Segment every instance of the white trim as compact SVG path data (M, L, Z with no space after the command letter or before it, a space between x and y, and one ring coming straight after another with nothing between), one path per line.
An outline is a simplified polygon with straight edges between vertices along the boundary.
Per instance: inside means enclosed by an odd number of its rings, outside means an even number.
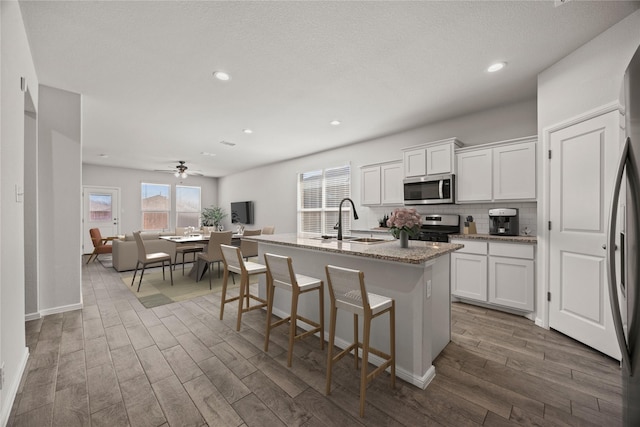
M25 372L29 355L29 351L28 347L24 347L24 351L18 367L18 374L14 376L14 381L10 385L7 390L3 390L3 398L5 393L7 392L6 399L3 399L2 406L2 411L0 414L0 426L5 426L7 425L20 383Z
M35 313L30 313L25 315L25 322L39 319L42 317L40 313L38 312L33 312Z
M79 303L73 304L46 309L42 310L40 310L40 315L43 316L54 314L62 313L70 311L78 310L83 308L83 303L81 302Z

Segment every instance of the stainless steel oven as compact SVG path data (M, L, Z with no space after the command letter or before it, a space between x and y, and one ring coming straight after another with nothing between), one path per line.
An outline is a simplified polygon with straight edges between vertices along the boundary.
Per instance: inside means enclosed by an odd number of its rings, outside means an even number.
M416 177L408 178L404 179L404 204L407 205L447 204L451 204L455 203L455 175L440 175Z

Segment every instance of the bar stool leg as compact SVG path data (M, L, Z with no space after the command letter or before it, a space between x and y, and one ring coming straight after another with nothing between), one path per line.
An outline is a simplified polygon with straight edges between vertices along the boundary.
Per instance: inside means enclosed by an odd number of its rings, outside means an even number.
M292 291L291 303L289 337L288 359L287 363L288 367L292 366L293 347L297 330L297 309L299 293L294 287Z
M333 355L335 334L336 324L337 311L337 307L332 304L330 311L330 324L329 339L327 355L327 370L326 387L325 394L328 395L330 394L333 363Z
M368 357L370 336L371 315L365 312L363 322L363 337L362 352L360 388L360 417L364 417L365 402L367 383Z
M223 319L224 309L226 301L227 284L228 280L229 273L227 269L225 268L224 272L222 289L221 296L220 316L220 320L222 320Z
M393 300L389 314L390 318L390 355L392 360L391 367L391 387L395 389L396 375L396 365L395 342L395 300Z
M359 344L358 346L359 341L358 334L358 315L354 313L353 315L354 325L354 342L355 346L354 351L354 356L355 368L357 371L358 367L358 350Z
M322 281L319 288L319 314L320 334L320 338L321 350L325 349L324 348L324 338L325 340L324 331L324 289L323 291L324 284Z
M246 274L242 274L241 279L239 299L237 319L237 331L240 331L241 327L241 321L243 310L243 302L245 298L245 295L248 295L248 284L249 280ZM250 304L247 302L247 306Z
M267 352L268 350L272 320L272 311L274 295L275 287L271 282L268 276L266 283L267 289L267 314L266 325L265 340L264 351Z

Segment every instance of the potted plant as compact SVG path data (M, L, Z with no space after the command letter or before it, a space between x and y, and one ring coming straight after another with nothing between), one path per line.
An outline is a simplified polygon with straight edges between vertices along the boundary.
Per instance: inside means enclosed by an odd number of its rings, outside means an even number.
M227 215L223 208L213 206L208 208L204 208L201 214L202 224L204 226L213 226L218 227L222 221Z

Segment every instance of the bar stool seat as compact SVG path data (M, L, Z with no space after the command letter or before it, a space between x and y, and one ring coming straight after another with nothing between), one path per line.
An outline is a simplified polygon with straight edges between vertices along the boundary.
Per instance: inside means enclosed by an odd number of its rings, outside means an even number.
M322 280L293 272L292 258L268 253L264 255L267 270L267 316L264 351L268 351L271 330L276 327L289 322L289 343L287 364L290 368L292 362L294 341L319 332L321 349L324 349L324 288ZM319 323L298 314L298 302L300 294L318 290L319 306ZM290 316L272 323L272 313L275 288L283 289L292 292ZM299 320L310 325L312 329L297 334L297 320Z
M224 271L220 312L220 319L223 319L225 303L239 300L237 319L237 331L240 331L242 314L249 311L262 308L267 306L267 301L259 296L250 293L250 288L249 283L250 277L259 274L267 274L267 267L258 263L243 260L243 255L239 247L221 244L220 247L224 265ZM240 287L238 296L226 299L227 286L228 278L230 273L235 273L240 275L241 279ZM257 300L259 304L251 306L250 299ZM246 300L246 307L242 306Z
M355 362L355 368L358 369L358 349L362 348L362 358L360 378L360 406L359 413L360 417L364 417L364 412L367 383L390 367L391 387L395 389L395 301L391 298L367 292L364 281L364 273L360 271L327 265L326 272L331 302L326 387L326 395L330 395L332 370L335 363L353 350ZM354 342L346 348L335 355L333 355L338 307L353 314L354 328ZM389 354L374 348L370 346L370 334L372 319L389 312L390 331ZM382 364L368 373L368 357L369 353L375 354L384 360ZM363 332L362 343L358 339L358 315L363 315Z

